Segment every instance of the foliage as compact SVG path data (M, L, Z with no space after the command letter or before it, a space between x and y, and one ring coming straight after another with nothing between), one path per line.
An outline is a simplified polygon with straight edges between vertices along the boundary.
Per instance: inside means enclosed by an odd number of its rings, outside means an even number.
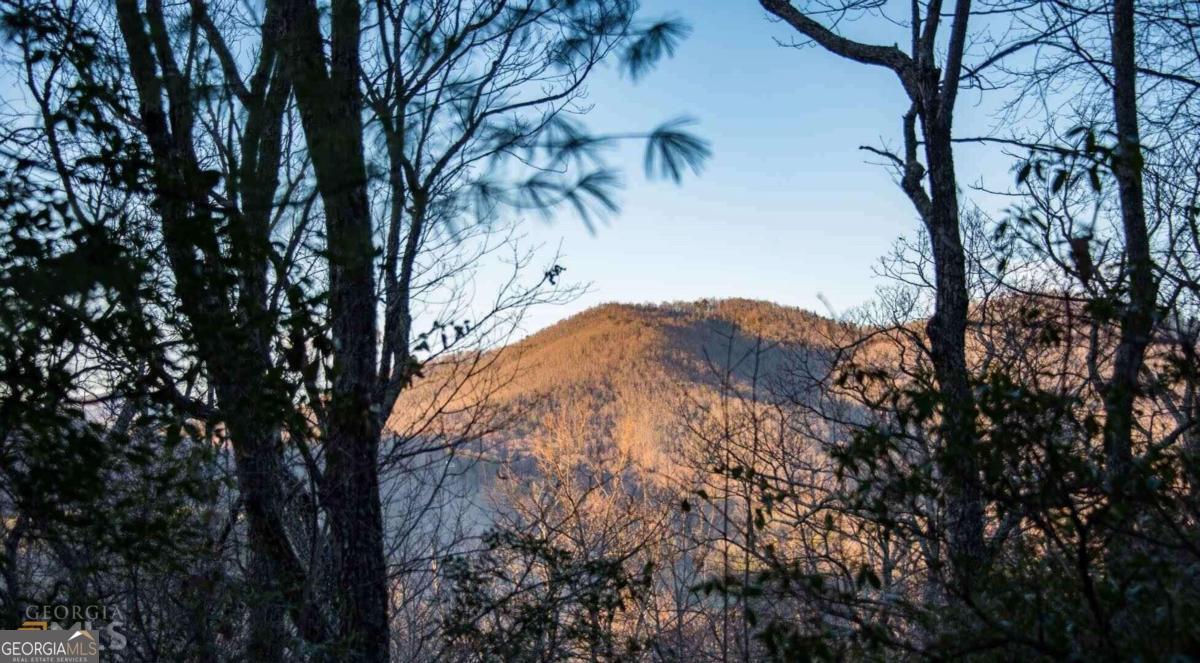
M583 557L536 534L498 530L486 534L483 553L448 560L447 579L454 584L454 604L445 618L445 630L453 660L564 661L579 660L618 661L633 660L644 646L613 631L612 622L650 589L652 564L636 570L625 556Z

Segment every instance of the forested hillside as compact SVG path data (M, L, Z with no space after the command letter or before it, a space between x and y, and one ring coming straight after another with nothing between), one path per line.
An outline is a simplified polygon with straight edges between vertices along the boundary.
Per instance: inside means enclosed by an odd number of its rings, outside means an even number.
M413 419L413 413L429 414L409 404L434 402L440 394L448 410L465 410L473 399L482 399L512 419L492 436L495 442L516 441L518 447L543 438L551 427L565 428L580 445L610 445L650 466L666 462L673 442L678 436L682 412L690 399L712 400L725 380L745 389L757 367L762 384L780 379L783 367L802 351L832 348L838 336L846 334L846 327L809 312L759 301L734 299L650 305L607 304L587 310L472 362L487 369L468 372L460 367L461 358L448 358L446 367L428 366L426 379L418 380L397 406L388 426L400 436L425 422ZM759 357L752 356L760 343Z

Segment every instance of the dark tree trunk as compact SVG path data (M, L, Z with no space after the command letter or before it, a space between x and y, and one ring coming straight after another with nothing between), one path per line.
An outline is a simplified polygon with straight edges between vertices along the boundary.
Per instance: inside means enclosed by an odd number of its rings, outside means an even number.
M937 65L935 49L939 27L944 17L941 0L932 0L920 16L921 6L914 3L912 51L910 56L895 46L868 44L848 39L822 25L786 0L759 0L762 6L823 48L843 58L891 70L896 74L913 106L904 117L905 155L888 155L901 169L901 186L917 210L929 235L934 260L936 298L934 314L927 325L935 374L943 407L941 427L943 488L947 503L948 535L952 566L961 589L967 589L984 556L982 485L978 470L974 406L967 369L965 334L969 304L964 249L962 245L952 144L952 120L961 71L972 0L956 0L943 67ZM920 120L926 166L919 161L916 121Z
M1118 188L1125 245L1126 268L1128 272L1129 300L1121 316L1119 341L1114 355L1112 375L1106 386L1104 439L1110 489L1118 493L1123 491L1132 458L1132 432L1134 425L1134 401L1137 395L1139 376L1153 327L1157 293L1145 214L1139 129L1138 125L1135 50L1134 0L1115 0L1113 6L1112 30L1113 97L1117 144L1113 160L1113 172Z
M378 474L378 459L382 413L375 406L377 359L377 325L372 226L366 188L359 59L360 7L355 1L334 2L331 20L331 63L327 70L317 8L313 0L286 0L284 26L285 53L325 213L333 364L325 436L325 470L321 494L329 514L335 549L334 562L339 585L338 610L340 619L338 656L354 661L388 661L389 652L387 580Z
M160 0L148 1L145 21L134 0L118 0L115 7L140 102L139 115L154 159L153 176L158 211L178 296L200 357L206 365L235 456L238 485L247 518L253 569L249 582L253 600L276 600L291 613L301 635L316 643L326 639L322 616L306 601L306 574L288 539L284 525L280 430L289 403L286 388L271 377L269 320L264 307L269 241L266 219L277 182L279 126L287 93L286 83L276 81L269 96L261 85L255 99L246 98L249 114L244 148L260 167L252 177L248 167L243 199L246 214L230 220L233 263L220 259L210 196L212 183L200 171L193 147L191 88L175 66ZM259 616L252 627L249 651L261 660L271 660L278 628L264 625L265 616ZM265 47L262 85L272 81L273 60ZM264 24L264 35L273 30L271 13ZM228 286L240 284L236 303ZM199 12L196 17L204 24L207 17Z
M969 583L984 553L982 492L975 446L977 436L973 401L966 362L965 337L969 304L964 250L960 237L959 211L949 126L926 130L926 150L930 184L930 216L925 220L934 259L936 295L934 314L925 326L931 345L934 368L943 404L942 433L949 551L960 583Z
M943 71L934 62L935 34L940 20L941 2L931 3L926 18L925 34L915 47L919 67L912 87L920 90L917 106L920 111L929 173L929 213L925 218L935 265L936 309L927 326L943 408L942 439L944 491L946 495L949 552L959 592L970 593L984 559L984 513L981 477L979 471L974 401L966 362L966 331L969 308L965 252L961 241L960 216L952 143L953 119L972 0L956 0Z

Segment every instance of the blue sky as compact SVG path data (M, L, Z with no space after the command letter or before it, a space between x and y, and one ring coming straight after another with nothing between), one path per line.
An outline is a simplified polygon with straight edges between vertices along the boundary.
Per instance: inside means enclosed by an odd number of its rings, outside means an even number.
M588 90L592 109L582 120L597 133L645 131L682 114L698 120L693 129L711 142L713 154L701 176L689 176L680 186L664 181L647 181L642 172L643 145L631 141L610 153L611 163L624 173L621 211L591 232L570 212L548 222L534 214L520 223L527 245L540 245L546 257L561 247L567 282L590 285L587 293L568 305L537 307L526 316L523 332L531 332L598 303L691 300L707 297L750 297L827 312L819 294L839 313L868 301L879 283L872 269L898 236L917 232L918 220L886 168L858 145L898 144L900 117L908 105L892 73L844 60L813 47L787 48L776 42L792 40L794 31L769 19L756 0L643 0L644 17L675 16L689 23L693 31L674 55L636 84L609 68L592 77ZM961 186L984 180L995 189L1011 184L1010 157L962 145L955 154ZM847 36L884 44L905 41L904 27L871 17L844 25ZM985 132L993 118L971 93L961 94L955 126L957 135ZM485 300L508 270L484 267L474 290ZM0 98L11 103L21 92L2 84Z
M641 145L627 145L610 156L626 175L621 212L592 233L567 213L549 223L535 217L526 221L527 238L552 250L561 244L568 280L591 283L590 292L572 304L534 310L524 324L528 332L601 302L652 302L734 296L760 298L825 312L817 294L823 294L838 312L867 302L877 284L872 267L898 235L915 233L919 226L911 207L877 159L857 148L862 144L898 143L900 117L908 105L891 72L843 60L813 47L784 48L775 41L792 36L787 26L772 23L754 0L685 1L651 0L644 2L646 16L674 15L684 18L694 30L675 55L635 85L610 71L595 78L588 89L594 107L584 120L599 132L646 129L684 113L700 121L695 129L712 143L713 155L704 173L677 186L668 182L648 182L642 174ZM956 154L961 183L1008 184L1010 159L967 148ZM876 21L847 27L846 35L887 43L904 40L902 29ZM969 132L987 128L990 117L970 94L960 97L958 126Z

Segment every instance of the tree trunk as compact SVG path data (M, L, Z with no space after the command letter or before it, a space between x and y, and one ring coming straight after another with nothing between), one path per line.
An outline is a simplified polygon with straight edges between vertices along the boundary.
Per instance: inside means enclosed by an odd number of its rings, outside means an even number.
M272 591L276 575L273 562L265 553L267 547L262 540L250 545L250 559L248 567L249 581L251 594L246 601L249 614L249 638L245 654L247 660L267 662L284 661L284 646L288 641L287 631L284 627L285 609L285 599L280 593ZM257 537L257 532L251 532L250 537Z
M984 556L982 487L976 460L974 410L965 353L965 334L969 302L967 289L964 250L960 239L959 212L951 136L953 112L957 94L972 0L956 0L943 69L937 66L935 48L939 26L944 17L940 0L929 3L921 17L921 6L914 3L912 54L903 53L897 46L884 46L851 40L822 25L787 0L759 0L762 6L823 48L846 59L891 70L896 74L913 106L904 117L905 155L889 155L902 171L901 186L917 210L929 234L935 266L936 309L927 326L935 372L943 408L941 425L943 489L947 501L949 549L955 575L964 590ZM915 122L920 118L927 168L919 161ZM923 184L924 176L929 175L928 192Z
M926 149L930 183L930 215L925 221L934 257L936 294L935 311L926 326L932 349L932 359L943 405L942 438L943 467L947 507L948 547L958 583L968 585L984 555L982 490L975 447L977 433L974 420L974 407L966 361L965 337L969 304L964 250L960 237L959 210L949 126L926 129Z
M201 358L207 366L235 456L238 485L246 513L255 571L248 581L255 597L282 597L302 636L316 643L326 638L322 618L305 600L305 572L291 546L284 527L280 432L283 409L290 406L286 388L272 379L265 298L268 239L264 224L253 219L265 220L278 175L257 179L245 200L258 200L233 225L234 266L221 261L209 197L211 182L201 174L193 145L191 88L175 64L160 0L148 2L145 22L134 0L118 0L116 6L119 24L139 98L142 129L154 157L153 178L163 233L180 303ZM250 107L248 142L266 136L266 152L277 150L278 130L286 89L277 89L274 107L266 103ZM270 652L277 644L266 640L274 629L252 627L250 652ZM242 287L236 306L227 286L236 278Z
M367 197L359 65L360 5L348 0L332 4L330 66L327 70L318 12L313 0L286 0L284 14L285 53L325 215L333 362L324 446L326 463L321 493L329 514L335 549L334 562L339 585L338 610L340 618L338 656L350 661L388 661L389 652L387 579L378 473L378 459L382 413L373 407L377 374L377 324L372 223Z
M1134 402L1138 388L1138 380L1153 327L1157 293L1145 214L1139 129L1138 125L1135 50L1134 0L1115 0L1113 6L1112 33L1113 89L1114 117L1117 133L1117 145L1113 160L1113 173L1118 187L1129 284L1129 301L1121 316L1119 341L1114 356L1112 375L1106 386L1104 439L1109 487L1115 493L1123 493L1132 458L1132 432L1134 424Z

